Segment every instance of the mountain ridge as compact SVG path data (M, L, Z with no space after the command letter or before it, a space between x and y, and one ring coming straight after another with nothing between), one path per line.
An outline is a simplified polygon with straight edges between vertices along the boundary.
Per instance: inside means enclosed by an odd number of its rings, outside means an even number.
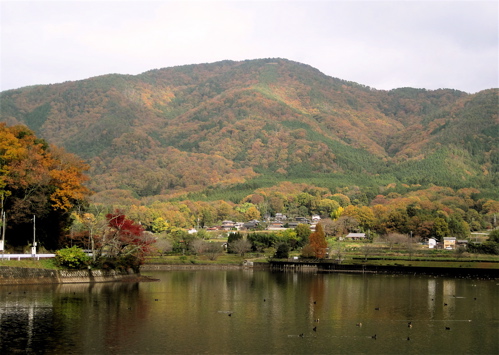
M450 89L432 90L405 88L383 91L325 75L311 66L279 58L243 61L228 61L150 70L138 75L111 74L78 81L8 90L0 93L1 105L0 120L12 124L25 124L43 138L81 156L90 163L91 186L95 191L128 190L139 196L167 195L179 191L198 191L210 186L225 186L249 181L263 174L283 180L317 176L334 181L340 175L363 174L368 185L380 176L400 183L449 185L459 187L479 185L489 187L498 180L499 147L498 89L491 89L472 94Z

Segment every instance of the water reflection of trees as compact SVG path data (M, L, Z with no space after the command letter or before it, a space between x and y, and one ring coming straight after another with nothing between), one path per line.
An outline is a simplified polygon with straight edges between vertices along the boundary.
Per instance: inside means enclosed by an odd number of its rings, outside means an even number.
M44 340L55 328L50 324L46 325L46 321L51 319L53 312L50 298L38 297L54 288L46 285L42 286L33 286L24 285L20 286L14 286L4 287L0 295L0 354L9 354L21 351L21 353L31 353L36 349L37 351L44 352L46 345Z
M134 331L140 328L146 319L148 312L148 301L139 293L139 283L96 283L94 284L82 284L60 285L53 300L54 314L54 322L61 326L60 336L64 339L72 339L76 348L92 352L104 351L109 344L113 344L120 338L133 336ZM101 342L96 341L101 338ZM100 335L97 339L96 334Z
M292 272L280 273L252 270L213 271L181 271L158 273L161 282L143 283L76 284L36 288L5 288L0 294L0 353L7 353L10 346L24 351L30 348L42 352L65 354L69 348L75 353L127 353L131 349L143 349L151 344L170 353L197 353L209 348L213 353L235 353L241 350L241 344L248 344L248 349L262 349L263 344L272 344L272 349L289 349L289 341L302 332L311 336L334 336L336 341L351 336L369 339L379 328L387 332L394 330L393 337L408 336L407 322L412 320L415 325L410 336L424 333L428 327L445 332L443 321L454 321L451 329L476 332L467 341L477 338L491 338L494 331L476 327L475 319L493 319L496 293L493 287L483 288L472 286L485 282L419 276L326 274ZM462 323L461 319L473 319L473 323ZM318 332L312 332L314 325ZM319 318L321 323L313 322ZM363 326L357 327L359 321Z
M114 343L116 338L130 336L146 319L148 312L148 302L140 296L138 283L97 283L95 284L70 284L46 286L16 286L5 288L0 297L0 353L5 354L18 352L29 353L34 351L42 353L49 349L51 353L58 353L57 348L53 348L53 343L60 343L63 348L69 347L78 352L95 352L106 348L106 343ZM96 339L95 334L101 335Z

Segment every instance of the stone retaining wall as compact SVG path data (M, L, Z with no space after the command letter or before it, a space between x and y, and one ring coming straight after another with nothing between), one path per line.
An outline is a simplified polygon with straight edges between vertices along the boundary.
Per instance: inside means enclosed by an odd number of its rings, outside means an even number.
M20 268L16 267L0 266L0 285L31 284L72 283L106 282L123 281L129 279L135 279L140 275L132 272L118 271L112 270L108 271L98 270L77 270L73 271L63 270L56 270L29 268Z

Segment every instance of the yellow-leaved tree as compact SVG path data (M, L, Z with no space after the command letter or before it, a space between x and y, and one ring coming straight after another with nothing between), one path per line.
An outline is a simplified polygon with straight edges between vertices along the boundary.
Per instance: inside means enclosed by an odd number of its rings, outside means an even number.
M37 138L31 130L22 125L7 127L5 123L0 123L0 195L2 202L2 212L5 212L7 226L5 239L8 246L24 246L32 243L33 239L34 222L36 221L36 242L48 249L54 249L60 246L63 237L71 222L70 213L79 206L85 204L90 192L84 184L88 179L84 173L89 168L82 160L58 147L50 145L42 139Z

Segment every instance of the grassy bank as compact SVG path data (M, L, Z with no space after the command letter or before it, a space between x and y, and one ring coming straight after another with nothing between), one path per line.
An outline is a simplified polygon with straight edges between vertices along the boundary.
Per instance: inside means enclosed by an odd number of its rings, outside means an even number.
M417 267L446 268L468 268L491 269L495 269L499 270L499 262L487 261L453 260L417 260L399 259L395 260L377 259L368 259L367 261L355 259L351 259L341 262L345 265L361 265L384 266L394 266Z
M366 256L356 251L345 252L341 256L341 264L346 265L404 266L417 267L473 268L494 269L499 270L499 257L494 255L464 254L458 254L442 251L413 253L409 254L402 251L392 251L384 253L376 253ZM242 265L244 260L248 260L259 263L267 263L267 258L261 253L246 253L243 258L239 255L229 254L223 254L212 260L206 256L202 255L177 255L151 256L146 258L145 264L176 265ZM55 263L54 259L48 259L34 260L25 259L21 260L0 260L0 266L20 267L27 268L58 269ZM307 260L299 257L299 253L295 252L290 255L290 260L294 260L293 257L298 257L302 261ZM325 259L324 262L337 262L332 259Z
M30 268L51 269L60 269L56 265L54 259L45 259L35 260L24 259L20 260L0 260L0 266L18 267L25 268Z
M254 262L265 262L268 260L260 255L250 254L245 255L247 256L242 257L238 255L230 254L224 254L211 261L208 257L204 256L198 256L190 255L186 256L182 255L172 255L164 256L148 257L145 262L147 264L154 264L177 265L191 264L208 265L240 265L246 260L250 260Z

